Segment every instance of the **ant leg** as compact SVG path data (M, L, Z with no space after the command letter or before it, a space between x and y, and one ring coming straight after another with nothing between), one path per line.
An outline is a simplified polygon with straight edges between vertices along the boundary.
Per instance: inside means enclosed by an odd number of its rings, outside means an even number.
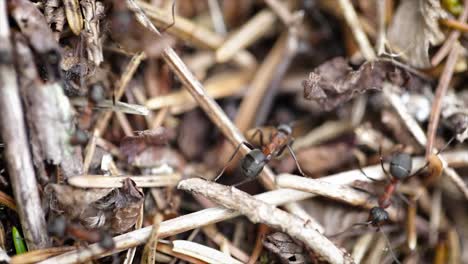
M232 187L236 187L236 188L244 184L252 181L256 179L258 177L251 177L253 178L249 178L245 179L242 181L235 184L231 185Z
M239 151L241 146L244 145L251 149L253 149L252 145L246 142L241 142L236 148L235 150L229 159L227 163L223 168L221 172L215 177L216 178L212 181L215 182L221 177L225 170L236 155L238 151Z
M263 131L257 128L250 138L251 141L253 141L256 135L259 134L260 146L264 146L264 142Z
M379 151L379 155L381 167L387 179L387 180L391 181L392 179L392 178L385 168L384 165L384 163L382 155L382 147L380 144Z
M428 161L426 161L426 163L412 174L407 177L408 178L410 178L414 176L419 174L420 173L429 166L430 162ZM457 136L453 136L440 150L438 150L436 154L433 155L437 156L438 155L448 147L453 141L456 137Z
M291 146L293 142L293 140L290 140L292 141L285 146L289 149L288 150L293 158L299 171L302 175L302 176L307 177L308 177L303 171L297 159L296 155L295 155L293 150L292 150ZM282 151L281 149L281 153L284 149L284 147Z
M381 232L386 242L390 253L392 257L396 263L401 264L401 263L397 258L392 248L390 241L384 231L380 228L376 229Z

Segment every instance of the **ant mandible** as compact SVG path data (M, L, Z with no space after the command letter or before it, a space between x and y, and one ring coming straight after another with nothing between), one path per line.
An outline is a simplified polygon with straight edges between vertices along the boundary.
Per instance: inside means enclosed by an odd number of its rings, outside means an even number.
M242 145L246 146L251 150L240 160L240 167L241 173L246 179L234 185L235 186L239 186L256 178L272 158L281 156L286 147L295 161L299 171L302 175L306 177L305 173L303 172L291 147L294 141L292 134L292 127L286 124L280 124L270 136L270 141L266 144L264 144L263 132L259 129L255 131L251 138L253 138L259 133L261 149L253 147L250 143L243 142L238 145L228 161L228 163L214 180L215 182L221 177L228 165L236 155Z

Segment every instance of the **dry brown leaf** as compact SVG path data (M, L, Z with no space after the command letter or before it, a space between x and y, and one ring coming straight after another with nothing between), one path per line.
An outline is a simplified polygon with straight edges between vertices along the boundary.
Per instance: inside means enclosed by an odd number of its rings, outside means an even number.
M293 239L285 233L277 232L267 236L263 242L263 246L279 257L282 263L293 264L300 264L307 263L307 256L303 246L298 242Z
M347 60L341 57L337 57L326 62L317 67L302 84L304 88L304 98L315 101L327 112L346 102L356 96L369 90L382 90L382 83L386 81L398 86L419 86L420 82L413 82L413 80L419 80L405 70L398 67L387 61L381 61L367 62L361 65L358 70L353 70L349 65Z
M409 64L417 68L427 68L431 66L428 53L430 45L439 45L444 39L444 35L439 27L438 20L447 17L447 13L442 9L438 0L403 0L399 5L388 31L388 39L391 50L398 54L402 54Z
M172 137L171 132L163 127L158 128L153 130L136 131L136 136L129 136L124 138L121 142L120 147L120 151L128 158L129 162L134 161L135 157L140 153L147 148L151 146L159 146L167 144Z
M144 195L137 189L135 184L131 179L127 178L124 182L123 188L109 189L86 189L86 190L75 188L65 185L52 184L47 187L46 191L52 195L51 205L51 209L59 214L64 213L68 219L78 220L85 228L103 228L115 234L124 232L131 228L136 222L139 211L144 199Z

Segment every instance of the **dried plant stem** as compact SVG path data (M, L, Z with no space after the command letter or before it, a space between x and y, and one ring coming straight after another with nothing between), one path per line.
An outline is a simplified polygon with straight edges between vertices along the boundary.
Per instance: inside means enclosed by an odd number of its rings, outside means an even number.
M250 86L248 95L243 98L236 117L235 123L241 132L244 132L255 124L255 120L258 116L259 112L270 112L266 110L260 111L262 103L271 105L272 98L279 82L274 82L274 80L281 79L288 67L294 53L289 51L288 44L289 34L286 32L279 38L258 70ZM270 103L266 102L266 97L270 98ZM276 83L275 87L271 87L272 83Z
M354 206L364 207L368 209L376 206L376 202L372 200L370 195L352 188L345 185L340 185L329 183L325 181L316 179L312 179L293 175L281 175L277 177L277 184L279 187L293 189L313 193L319 196L323 196L328 198L347 203Z
M77 248L74 246L64 246L62 247L54 247L42 249L37 250L29 251L25 253L13 256L11 259L10 264L27 264L31 263L31 264L39 262L51 257L68 252L72 250L75 250Z
M293 15L283 2L276 0L265 0L265 2L276 14L286 26L289 26L294 22L295 18Z
M426 157L432 154L432 150L437 128L439 122L442 103L442 99L446 94L455 69L455 65L457 61L460 49L456 44L451 50L449 54L448 58L438 84L435 94L433 102L427 131L427 137L428 141L426 147Z
M83 173L87 174L89 170L90 165L95 152L96 144L96 140L98 136L98 132L99 131L95 130L92 136L87 145L86 150L85 158L83 164Z
M192 44L201 48L206 48L214 50L219 48L224 42L224 37L210 31L203 27L193 23L192 21L176 15L174 21L174 25L167 29L168 33L172 34L181 40ZM139 0L135 1L131 0L127 0L133 8L133 3L136 3L137 7L140 7L155 24L160 27L165 27L171 24L172 20L172 16L170 13ZM233 58L234 62L249 69L255 68L256 64L255 58L248 52L244 50L239 50Z
M374 60L376 57L375 53L367 37L364 32L360 23L356 12L350 0L339 0L339 4L343 12L346 21L351 29L356 40L359 46L360 50L362 54L366 60Z
M241 95L245 90L248 81L251 79L252 73L251 71L239 71L237 72L221 73L207 80L203 84L208 95L215 99L235 95ZM177 107L183 106L183 109L197 105L196 102L188 91L182 90L159 96L148 99L145 104L147 108L154 110L166 107L171 107L172 112L174 113L173 109Z
M263 249L263 242L264 238L267 234L270 229L267 225L263 224L260 224L258 228L256 241L251 255L249 260L248 260L247 264L253 264L257 263L257 259L259 258L261 253Z
M215 225L211 225L207 226L204 226L202 229L203 233L207 236L215 243L220 247L223 243L227 244L230 253L236 258L244 262L244 263L248 261L249 257L246 253L239 248L232 244L222 233L217 230Z
M294 151L295 151L315 145L337 137L345 133L353 130L353 127L350 122L346 121L328 121L316 128L311 131L306 135L300 138L296 139L292 147Z
M227 61L231 59L238 51L250 46L253 43L262 37L272 29L275 23L276 17L274 13L267 9L259 12L249 21L245 23L242 27L229 37L216 51L216 58L217 62L222 63Z
M149 188L160 187L175 186L180 180L182 176L178 173L173 173L171 174L160 175L124 176L117 176L109 177L111 176L93 175L86 175L71 177L68 180L68 184L76 187L85 188L119 188L123 186L123 182L127 177L133 180L138 188Z
M305 225L303 220L298 217L281 210L272 205L268 204L257 199L238 189L199 179L189 179L180 182L177 188L204 196L227 208L237 211L246 216L254 223L263 223L280 230L301 241L311 249L321 258L331 263L353 263L351 257L339 249L325 237L314 229Z
M143 51L133 56L126 68L119 83L119 87L115 94L115 101L119 101L123 95L126 87L133 76L136 70L140 64L142 60L146 57ZM105 112L96 123L97 136L101 136L105 129L112 116L113 112Z
M208 116L218 127L233 145L236 146L245 141L245 139L239 131L229 119L217 103L210 97L206 93L202 85L192 74L172 48L166 48L163 54L163 57L182 82L187 90L188 90ZM274 186L273 182L274 174L266 167L261 174L263 181L267 188L272 189ZM244 146L240 148L241 153L245 155L250 150Z
M397 95L392 92L392 85L384 83L384 96L389 100L391 104L395 109L405 125L408 129L413 135L421 146L429 145L429 142L421 128L411 115L408 112L408 111ZM460 176L452 168L445 166L444 171L448 177L460 190L464 195L467 200L468 198L468 187ZM443 163L448 163L443 156L440 158ZM432 153L433 149L431 147L429 154L427 151L426 153L426 157ZM426 152L428 149L426 147ZM435 138L435 131L434 136ZM428 132L429 135L429 129Z
M106 252L97 244L90 245L87 249L76 250L47 260L42 262L43 264L48 263L70 263L83 262L91 258L101 257L133 247L144 244L150 236L152 227L146 227L141 229L130 232L114 237L116 245L116 250L112 252ZM166 237L207 225L233 218L240 215L239 213L222 207L215 207L202 210L165 221L161 223L159 232L160 238ZM288 189L278 189L253 196L262 201L267 202L272 205L279 205L306 199L316 196L314 194ZM350 184L357 180L369 182L370 180L363 175L360 170L352 170L328 176L321 179L327 182L337 184ZM379 164L374 166L364 167L363 169L368 176L378 180L386 179ZM452 162L456 162L459 160L450 153L443 153L442 155L447 161L450 166ZM423 165L424 161L423 157L413 158L413 163L415 167L419 167ZM468 155L468 150L461 152L457 152L456 155Z
M24 121L25 119L20 98L16 72L13 65L13 51L10 40L9 24L7 12L6 1L0 1L0 55L0 86L0 126L2 138L5 144L5 150L4 154L19 215L24 236L29 250L40 249L48 246L48 238L45 231L45 220L37 187L37 183L33 165Z
M462 33L458 30L454 30L454 31L450 33L450 34L442 46L432 58L431 60L431 64L432 66L436 66L441 63L441 62L447 55L451 50L453 46L459 38L461 34ZM468 18L468 0L464 0L464 7L463 11L458 20L459 22L464 23L465 23Z

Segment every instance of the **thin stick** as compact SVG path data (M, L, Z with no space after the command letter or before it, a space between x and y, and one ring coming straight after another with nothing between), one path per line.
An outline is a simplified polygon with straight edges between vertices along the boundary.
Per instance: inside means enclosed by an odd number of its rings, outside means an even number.
M278 229L301 241L311 249L321 258L331 263L352 263L354 262L350 256L339 249L325 237L314 229L304 225L303 220L298 217L285 212L271 205L254 198L246 193L237 189L199 179L190 179L179 182L178 188L197 194L200 194L227 208L237 211L246 216L254 223L264 223L273 228Z
M360 23L356 12L350 1L351 0L339 0L339 4L342 10L347 23L352 31L356 41L360 48L362 54L366 60L374 60L376 57L375 53L367 37L364 32Z
M169 174L160 175L124 176L113 176L113 177L98 175L86 175L70 177L68 180L68 184L76 187L83 188L119 188L123 186L122 182L127 178L131 179L135 182L136 186L140 188L145 188L162 187L175 186L180 180L182 176L178 173L173 173Z
M145 244L151 233L151 227L144 228L123 234L114 238L116 245L116 250L111 252L107 252L100 247L97 243L89 246L87 249L77 250L46 260L41 264L65 263L70 263L83 262L91 258L97 258L125 250L129 248ZM215 207L202 210L162 222L160 226L160 238L171 236L206 225L212 224L239 216L240 214L231 210L221 207ZM288 189L278 189L253 196L256 198L274 205L279 205L306 199L314 197L314 194ZM371 181L363 176L360 170L352 170L332 175L321 179L327 182L337 184L350 184L358 180L367 182ZM363 168L370 177L380 180L384 179L380 166L380 164ZM447 161L450 166L452 162L457 162L460 160L450 153L443 153L442 155ZM423 157L413 158L413 163L417 167L423 165L424 161ZM468 156L468 150L461 152L457 152L456 157L461 155Z
M267 9L258 12L253 18L243 25L240 29L230 36L228 38L216 51L216 58L217 62L221 63L225 62L229 60L238 52L243 49L249 47L253 43L264 36L272 29L275 23L276 17L274 13Z
M431 65L433 66L437 66L446 56L451 50L453 46L460 36L461 32L457 30L452 31L449 36L442 46L432 58L431 61ZM463 11L458 20L458 21L463 23L467 21L468 15L468 0L464 0L464 7Z
M418 143L422 146L426 146L427 139L418 123L414 119L408 112L408 111L397 95L390 91L392 88L390 84L384 84L384 94L391 103L396 110L400 117L404 122L405 125L412 134L417 140ZM456 171L449 167L445 166L444 171L447 176L459 189L464 195L467 200L468 198L468 188L466 184ZM443 156L440 158L443 163L447 162ZM426 155L430 155L431 153L426 152ZM421 167L422 166L416 166Z
M428 141L426 147L426 157L432 154L432 150L437 128L439 122L442 103L442 99L446 94L455 69L455 65L457 61L460 49L459 46L455 45L450 52L446 63L438 84L432 106L432 108L427 131L427 137Z
M144 52L140 52L133 56L126 68L119 83L119 87L115 94L115 100L118 101L120 100L124 93L125 89L132 78L136 70L145 56ZM107 126L112 116L113 112L105 112L96 123L97 136L101 136L103 134L104 130Z
M6 1L0 1L0 52L1 56L0 69L0 127L5 146L4 152L13 191L25 239L29 250L39 249L47 247L49 242L45 229L46 225L44 216L38 191L36 177L29 148L28 138L26 132L25 119L20 99L16 73L13 63L13 51L10 40L9 24L7 12Z

